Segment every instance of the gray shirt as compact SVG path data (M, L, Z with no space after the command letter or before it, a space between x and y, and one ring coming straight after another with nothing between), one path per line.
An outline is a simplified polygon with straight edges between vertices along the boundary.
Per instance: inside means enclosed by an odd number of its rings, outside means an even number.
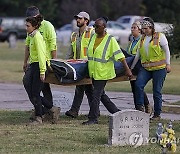
M80 31L78 31L76 39L76 58L75 59L80 59L81 45L82 36L84 32L88 30L88 26L86 26L82 34L80 34ZM71 45L68 52L67 51L66 59L74 59L74 55L73 49L72 45ZM94 35L94 30L91 34L91 37L93 33Z

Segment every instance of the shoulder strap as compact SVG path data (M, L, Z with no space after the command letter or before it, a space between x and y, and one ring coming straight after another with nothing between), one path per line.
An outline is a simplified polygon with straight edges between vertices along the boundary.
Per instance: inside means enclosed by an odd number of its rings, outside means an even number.
M140 49L142 46L144 41L145 35L142 35L140 42Z
M91 32L93 29L89 27L87 30L86 32L85 30L85 37L83 38L90 38L91 34Z
M74 42L76 40L77 34L76 32L73 32L71 36L71 42Z
M159 32L155 32L153 38L153 43L154 45L158 45L159 43L159 35L160 33Z

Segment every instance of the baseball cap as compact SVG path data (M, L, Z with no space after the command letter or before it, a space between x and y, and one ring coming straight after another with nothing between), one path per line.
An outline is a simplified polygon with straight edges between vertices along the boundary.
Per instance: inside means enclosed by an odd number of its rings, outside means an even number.
M39 9L35 6L31 6L27 8L26 13L26 17L33 17L39 14L40 14Z
M89 20L90 20L90 17L88 13L83 11L81 12L73 17L75 17L75 18L79 17L80 18L85 18Z

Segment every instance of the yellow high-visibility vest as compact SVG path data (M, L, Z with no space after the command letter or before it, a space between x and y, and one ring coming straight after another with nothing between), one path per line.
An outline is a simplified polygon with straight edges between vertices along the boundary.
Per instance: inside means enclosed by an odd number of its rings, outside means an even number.
M82 36L81 44L80 59L87 59L87 50L89 42L93 28L89 28L85 31L84 32ZM77 35L79 35L75 32L73 32L71 36L71 43L74 54L73 58L76 59L77 52L76 49L76 43Z
M148 49L148 56L145 50L144 43L144 39L145 41L146 37L142 37L141 39L140 46L140 50L139 48L140 52L141 60L142 65L146 70L151 71L162 69L166 67L166 64L165 53L161 48L159 44L159 39L160 33L156 32L158 33L154 33L153 38L153 39L150 43Z
M133 47L132 51L130 51L132 44L133 41L129 43L128 50L128 54L135 55L136 55L137 51L139 47L140 42L140 38L134 47Z
M91 39L88 48L88 64L89 74L90 78L94 78L96 80L108 80L113 78L116 76L114 66L114 61L117 61L122 58L126 58L125 57L121 50L119 45L114 37L108 34L104 37L101 43L99 44L95 50L93 50L96 38L97 38L97 34L94 34Z

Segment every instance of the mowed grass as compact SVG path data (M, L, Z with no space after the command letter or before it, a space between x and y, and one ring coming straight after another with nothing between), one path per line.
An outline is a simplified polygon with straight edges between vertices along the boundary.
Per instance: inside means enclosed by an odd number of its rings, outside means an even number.
M24 74L22 70L23 63L24 57L24 41L19 41L16 48L12 49L9 48L7 43L0 43L0 67L1 65L0 72L0 82L8 82L21 83L23 74ZM164 83L163 89L163 93L168 94L175 94L180 95L180 85L179 87L180 79L180 58L178 59L172 59L171 62L172 72L168 74ZM128 81L124 81L126 82L120 82L108 83L106 87L106 90L111 91L119 91L130 92L131 90L130 85ZM58 58L63 59L64 59L69 47L66 47L60 44L58 44ZM152 83L150 80L147 86L146 85L145 91L149 93L152 93Z
M76 119L72 119L64 116L61 116L58 124L52 125L47 123L42 125L37 126L33 126L27 125L30 112L20 111L0 111L0 134L1 138L0 143L0 153L55 153L64 153L62 154L70 153L77 154L81 153L86 154L101 154L99 153L108 154L123 154L128 153L134 154L157 153L161 153L161 147L156 143L150 143L145 146L141 146L136 148L129 146L122 147L118 146L110 146L107 144L108 136L108 116L101 116L98 125L88 126L84 126L80 124L87 119L85 116L80 116ZM157 124L155 121L154 123L150 123L150 137L154 137ZM175 128L176 137L180 136L180 123L175 121L173 123L174 130ZM161 121L165 124L169 121ZM180 153L179 147L176 153ZM178 142L178 146L180 145Z

